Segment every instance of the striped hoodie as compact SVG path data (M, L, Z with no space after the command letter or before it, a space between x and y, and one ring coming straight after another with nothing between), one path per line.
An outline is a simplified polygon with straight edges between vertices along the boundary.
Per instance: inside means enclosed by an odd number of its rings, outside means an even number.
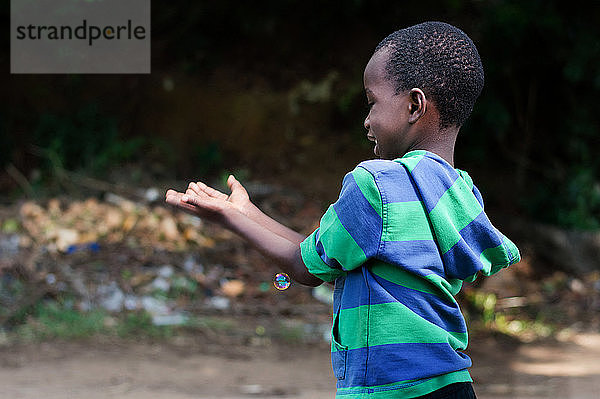
M319 227L301 243L302 258L310 273L326 281L335 281L332 338L332 363L337 382L337 398L408 398L423 395L455 382L471 381L468 370L472 361L463 351L468 341L466 324L455 298L465 280L472 281L479 272L488 275L521 260L517 247L491 224L483 209L483 199L467 173L454 168L440 157L430 152L417 150L395 160L372 160L361 163L344 178L339 199L330 206L322 218Z

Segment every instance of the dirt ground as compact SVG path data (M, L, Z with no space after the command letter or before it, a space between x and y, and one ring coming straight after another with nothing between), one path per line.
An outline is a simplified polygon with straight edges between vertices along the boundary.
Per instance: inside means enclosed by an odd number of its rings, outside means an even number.
M90 398L159 399L276 397L299 399L333 398L335 390L326 343L315 347L277 343L256 346L190 347L183 337L168 344L136 343L128 342L52 343L0 348L0 398ZM598 398L600 394L600 334L578 334L557 342L520 344L490 337L472 339L470 353L474 363L472 372L479 399L494 399L521 398L525 399L558 398L575 399Z

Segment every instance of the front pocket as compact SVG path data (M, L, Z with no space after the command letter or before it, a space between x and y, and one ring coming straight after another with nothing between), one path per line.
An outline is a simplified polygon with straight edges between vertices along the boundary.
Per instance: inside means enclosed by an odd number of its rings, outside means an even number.
M333 372L335 376L339 381L345 379L348 347L340 344L339 329L339 317L341 306L336 313L334 318L332 330L332 352L331 356Z
M331 357L334 376L339 380L345 379L347 358L347 347L340 345L334 341L333 344L336 350L332 353Z

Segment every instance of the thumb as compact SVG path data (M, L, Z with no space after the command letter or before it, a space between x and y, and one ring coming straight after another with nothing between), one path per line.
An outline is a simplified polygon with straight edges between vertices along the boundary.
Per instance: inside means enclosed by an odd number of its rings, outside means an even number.
M243 188L243 187L239 181L232 175L229 175L228 179L227 180L228 187L233 191L235 189Z

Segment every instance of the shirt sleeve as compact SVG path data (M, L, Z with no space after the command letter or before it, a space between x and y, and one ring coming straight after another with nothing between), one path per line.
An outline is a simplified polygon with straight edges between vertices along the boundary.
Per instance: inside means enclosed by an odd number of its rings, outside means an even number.
M344 177L341 192L337 201L329 207L321 219L319 227L301 243L301 254L308 271L315 276L325 281L332 281L349 271L361 266L369 259L377 256L381 242L383 226L383 209L381 196L374 176L360 165Z

